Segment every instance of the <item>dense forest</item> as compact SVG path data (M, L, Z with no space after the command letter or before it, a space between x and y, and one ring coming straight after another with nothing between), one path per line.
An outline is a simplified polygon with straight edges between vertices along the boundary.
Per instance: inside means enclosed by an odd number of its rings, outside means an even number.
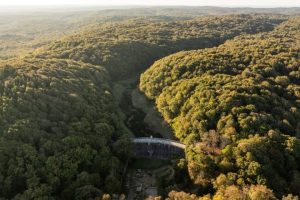
M267 194L269 190L261 185L269 187L279 197L288 193L299 195L300 181L300 126L299 122L300 116L300 81L299 55L300 39L300 17L295 17L281 24L272 32L253 35L245 35L237 37L216 48L181 52L174 54L155 62L141 77L140 89L149 97L156 100L157 107L165 119L171 124L176 135L181 141L189 145L186 154L188 168L191 179L205 191L216 190L216 198L231 192L238 196L241 200L251 188L258 187Z
M14 8L13 7L0 7L0 59L6 59L18 56L24 56L38 48L52 41L68 35L88 30L91 26L114 22L119 22L135 18L143 18L148 20L163 21L168 22L182 20L192 19L199 16L213 15L236 14L267 13L290 14L296 14L300 12L300 8L270 9L261 9L245 8L241 9L229 8L203 7L169 7L143 8L139 7L135 8L117 9L114 7L92 7L80 8L76 7L50 8L44 7L38 8Z
M252 13L255 9L189 8L138 8L130 13L126 10L84 11L78 19L78 12L59 13L51 19L51 13L38 18L36 13L32 15L24 14L11 17L14 22L11 26L4 19L0 19L0 122L0 199L78 199L110 199L109 194L124 193L124 171L131 157L131 138L135 136L124 124L121 110L113 90L114 82L141 74L140 89L148 98L155 101L157 108L163 117L171 126L176 137L187 146L186 157L179 162L180 170L174 173L193 183L193 190L180 184L168 186L166 199L277 199L285 195L284 199L293 199L293 195L299 195L300 179L300 123L299 49L300 43L300 17L284 15L297 13L299 9L283 9L274 14L274 10L258 9L254 11L273 14L239 14Z
M71 59L98 65L103 65L110 73L113 79L117 79L130 76L134 72L140 72L144 70L157 59L180 50L188 50L215 46L222 43L226 40L242 33L255 33L265 31L269 31L277 24L283 21L285 17L280 15L276 16L262 15L230 15L221 17L215 16L200 17L195 19L175 22L156 22L156 20L142 19L140 18L128 20L124 22L107 23L103 25L97 25L82 33L70 36L50 44L35 52L35 56L39 58L52 58Z
M0 63L0 75L1 83L0 88L1 96L0 125L1 129L0 150L0 196L9 199L56 199L58 194L61 199L77 199L86 199L91 195L101 195L102 191L97 188L101 188L108 193L115 193L120 191L120 174L123 170L121 161L116 155L123 156L127 154L121 147L118 152L113 152L110 147L111 141L119 139L126 142L126 132L122 128L113 100L109 83L109 76L104 68L73 61L52 59L45 60L39 59L24 59Z

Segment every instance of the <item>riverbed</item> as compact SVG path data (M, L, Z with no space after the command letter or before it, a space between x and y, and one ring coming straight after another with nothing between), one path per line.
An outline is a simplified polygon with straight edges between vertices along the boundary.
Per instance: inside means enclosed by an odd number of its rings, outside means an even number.
M115 99L117 99L117 103L118 103L123 115L123 119L128 129L133 133L135 137L148 137L152 136L155 137L159 137L167 139L174 139L171 127L169 125L163 118L156 108L155 103L147 98L139 89L139 76L135 77L115 83L113 88Z

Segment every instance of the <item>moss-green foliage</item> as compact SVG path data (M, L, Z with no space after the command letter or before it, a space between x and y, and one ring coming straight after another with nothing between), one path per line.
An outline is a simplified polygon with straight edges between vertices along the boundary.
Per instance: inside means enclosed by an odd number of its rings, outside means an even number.
M105 22L111 22L122 21L137 17L147 17L147 21L150 18L157 21L169 21L184 20L199 16L210 15L240 14L243 13L267 13L290 14L296 14L300 12L300 8L261 9L247 8L229 8L207 7L178 7L170 8L166 7L146 8L113 9L95 7L97 8L57 8L52 10L43 8L24 9L20 8L17 12L12 12L11 8L2 7L0 14L0 59L5 59L17 56L23 56L31 52L54 39L58 39L63 36L82 29L89 29L89 25L96 24L102 24Z
M155 20L135 19L119 23L112 23L101 25L97 25L85 32L71 36L55 42L36 52L36 56L42 58L66 58L104 66L111 74L113 78L123 78L130 75L134 72L139 72L145 69L157 59L170 53L185 50L202 48L215 46L222 43L226 40L242 33L254 33L272 30L275 25L283 21L284 17L280 16L260 15L231 15L216 17L214 16L202 17L191 20L175 22L156 22Z
M109 146L112 140L116 140L123 134L112 97L108 74L104 68L73 61L52 59L47 60L37 59L10 60L0 64L0 100L1 104L0 117L0 196L6 198L27 199L39 199L43 197L53 197L65 199L73 199L75 194L101 194L100 188L108 192L115 192L119 190L119 175L123 169L119 159L112 152ZM117 187L108 187L112 184Z
M24 58L0 62L0 196L9 199L87 199L101 196L102 192L116 193L120 191L122 170L129 151L128 135L123 129L112 94L110 75L114 78L123 78L144 69L156 59L171 52L214 46L243 33L254 33L271 30L287 18L281 16L259 15L232 15L216 17L213 16L178 22L163 22L158 20L138 19L115 23L94 26L81 33L66 37L36 51L34 56L29 55ZM149 96L157 98L159 109L175 129L177 135L188 144L202 141L191 147L192 151L188 151L189 170L192 178L196 183L210 185L208 180L214 180L221 172L226 176L230 176L227 172L236 173L232 177L240 175L243 180L232 178L233 182L264 184L268 177L258 166L262 160L270 163L270 167L280 180L287 180L282 185L285 190L287 184L296 188L298 174L296 160L298 153L298 140L281 134L298 135L295 127L299 115L297 106L293 99L297 99L299 94L297 87L299 77L293 63L297 63L297 57L291 57L297 44L292 34L282 38L283 45L274 49L274 55L283 52L283 60L274 62L271 66L270 77L255 71L256 67L249 67L249 72L245 70L253 59L262 60L259 56L246 58L242 67L226 60L231 51L225 45L215 50L213 59L206 60L207 64L203 69L193 64L189 71L179 70L170 76L166 69L160 69L167 81L159 82L154 72L153 83L146 77L149 87L159 88L154 93L146 88L141 87ZM251 156L245 157L246 152L238 141L251 141L261 147L259 149L249 146L249 150L272 149L273 138L278 152L286 152L282 159L289 157L288 167L277 169L268 159L272 152L254 162ZM251 41L251 35L244 38L236 39L232 49L237 48L243 40ZM286 34L292 33L288 24L277 30L286 30ZM243 156L249 160L239 163L234 159ZM195 51L195 60L206 51ZM270 105L276 113L273 117L269 115ZM266 107L261 106L257 101L266 101ZM257 84L257 80L266 80L262 86ZM260 99L256 92L261 90L263 95ZM271 128L279 130L268 132L269 138L265 133ZM250 162L251 169L246 168L245 162ZM289 68L283 68L285 62L290 63ZM163 100L174 96L173 102ZM291 170L291 173L282 173L283 169ZM232 105L238 105L236 110L231 111ZM251 132L252 123L258 127ZM263 35L256 42L264 42ZM280 44L274 35L274 43ZM184 53L190 62L189 53ZM257 132L260 136L251 137ZM295 33L298 26L293 26ZM265 36L272 36L276 31ZM282 174L289 177L281 178ZM280 122L274 127L274 122ZM217 130L208 132L211 128ZM222 145L228 145L223 150ZM264 66L256 69L263 70ZM269 93L273 95L270 100ZM190 80L185 83L184 79ZM199 104L197 99L202 100Z
M300 17L295 17L280 25L273 32L254 35L245 35L237 37L216 48L202 50L182 52L169 56L158 61L141 76L140 88L150 98L155 99L159 110L167 121L171 124L177 137L190 146L187 151L187 157L190 176L197 184L207 188L212 187L211 180L215 189L219 190L225 185L235 184L241 186L252 184L260 184L270 186L278 196L287 193L299 194L300 180L300 167L299 163L300 155L300 104L300 81L299 55L300 51ZM223 176L222 184L216 183Z

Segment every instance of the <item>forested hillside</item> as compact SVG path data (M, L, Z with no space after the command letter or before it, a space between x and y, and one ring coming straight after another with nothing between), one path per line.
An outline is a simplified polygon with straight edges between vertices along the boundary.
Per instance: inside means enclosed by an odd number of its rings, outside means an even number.
M49 8L45 7L27 8L17 8L1 6L0 9L0 59L5 59L17 56L23 56L48 43L51 41L72 33L80 32L84 29L89 29L89 26L95 24L101 24L109 22L118 22L134 18L144 18L167 22L191 19L198 16L213 15L217 15L250 13L260 13L295 14L300 12L299 8L270 9L238 8L198 7L166 7L146 8L142 7L122 9L118 9L115 7L89 7L81 8L77 7Z
M49 42L54 39L58 39L66 34L69 34L78 30L82 27L87 25L89 21L93 20L93 16L85 12L77 13L65 11L65 12L40 13L36 10L34 13L30 12L18 12L8 13L0 7L0 59L7 59L13 57L27 55L31 51Z
M171 124L176 135L181 141L189 145L186 154L189 174L193 181L204 191L216 190L215 198L231 199L232 195L241 199L245 198L256 199L251 197L251 188L257 188L261 195L270 195L271 191L261 185L271 188L278 197L290 193L299 196L300 180L300 122L300 70L299 66L300 40L300 17L294 17L278 26L274 31L255 35L244 35L235 38L218 47L201 50L180 52L157 61L141 76L140 88L150 99L155 99L157 107L165 119ZM263 196L259 199L274 199L268 196Z
M117 17L112 14L108 15L111 12L99 11L94 9L82 10L70 9L66 8L61 10L59 9L51 10L45 8L35 9L27 11L22 9L18 12L9 11L4 8L0 8L0 59L8 59L14 57L22 57L33 51L37 48L49 43L49 42L67 35L82 31L82 29L88 29L89 26L93 24L102 24L108 22L121 21L131 17L128 16Z
M14 199L75 199L86 199L90 196L101 196L102 192L114 193L120 191L120 174L123 164L110 149L111 141L126 137L126 132L122 129L113 100L109 83L109 76L104 68L73 61L52 59L47 60L35 59L24 59L0 63L0 94L1 98L0 123L0 131L1 135L0 144L0 197L8 199L15 197ZM116 152L122 156L122 152Z
M111 74L113 79L127 77L133 74L133 72L140 72L144 70L157 59L169 54L182 50L196 49L215 46L222 43L226 40L243 33L254 33L273 30L271 29L284 20L285 16L275 15L229 15L227 16L214 16L202 17L191 20L174 22L158 22L147 19L134 19L118 23L112 23L101 25L96 25L92 28L80 34L73 35L53 43L36 52L36 57L43 58L52 58L71 59L104 66Z
M98 18L93 15L86 15L83 21L74 21L72 15L66 23L70 26L64 27L64 22L58 24L59 31L73 31L80 27L86 27L83 32L65 36L38 49L33 53L29 52L56 37L55 31L47 33L47 23L41 26L41 33L34 33L39 27L33 26L20 34L0 35L0 41L7 41L0 44L0 50L8 54L3 57L9 58L19 54L18 49L29 53L20 57L0 61L0 199L76 199L80 200L100 198L103 193L123 193L124 167L130 157L130 145L129 138L133 136L124 126L118 105L112 91L112 85L118 80L138 75L145 70L157 59L178 51L220 46L215 48L181 52L158 61L142 75L140 88L150 99L155 99L159 110L167 122L171 124L177 137L189 146L186 158L190 177L202 194L211 192L221 196L233 188L239 194L254 191L262 191L274 196L264 185L274 190L277 196L289 193L297 194L300 183L299 164L299 96L299 19L281 15L253 14L214 16L206 16L190 19L193 14L181 16L181 12L188 14L184 9L178 14L176 9L169 11L163 10L150 11L156 13L151 17L141 17L141 10L131 17L103 15ZM55 22L61 18L55 17L49 24L55 27ZM24 48L15 43L27 41ZM81 26L88 19L92 19L88 26ZM177 192L170 193L170 198L176 198ZM170 12L173 14L160 16L161 12ZM108 16L109 22L102 20L102 16ZM206 15L212 10L207 9Z

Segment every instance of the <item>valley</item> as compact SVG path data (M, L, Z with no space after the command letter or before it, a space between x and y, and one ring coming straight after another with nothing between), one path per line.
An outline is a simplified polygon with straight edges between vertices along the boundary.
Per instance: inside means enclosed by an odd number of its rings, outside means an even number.
M114 196L130 199L188 199L215 200L244 199L248 200L283 199L289 195L291 200L299 194L300 180L300 123L300 85L300 19L297 8L285 9L278 11L270 9L242 9L238 11L227 8L135 8L130 10L96 10L58 14L52 19L44 15L45 25L40 21L20 29L0 19L0 42L0 53L0 110L0 200L13 199L74 199L78 200L93 199L110 199ZM154 157L136 156L135 148L141 151L160 151L169 157L176 149L159 144L137 145L132 139L143 137L176 140L185 146L184 155L170 159L158 159ZM23 19L25 24L34 18L31 14ZM14 31L18 33L13 36L6 33ZM17 23L24 23L13 16ZM29 38L30 32L37 32ZM54 32L55 26L59 33Z

